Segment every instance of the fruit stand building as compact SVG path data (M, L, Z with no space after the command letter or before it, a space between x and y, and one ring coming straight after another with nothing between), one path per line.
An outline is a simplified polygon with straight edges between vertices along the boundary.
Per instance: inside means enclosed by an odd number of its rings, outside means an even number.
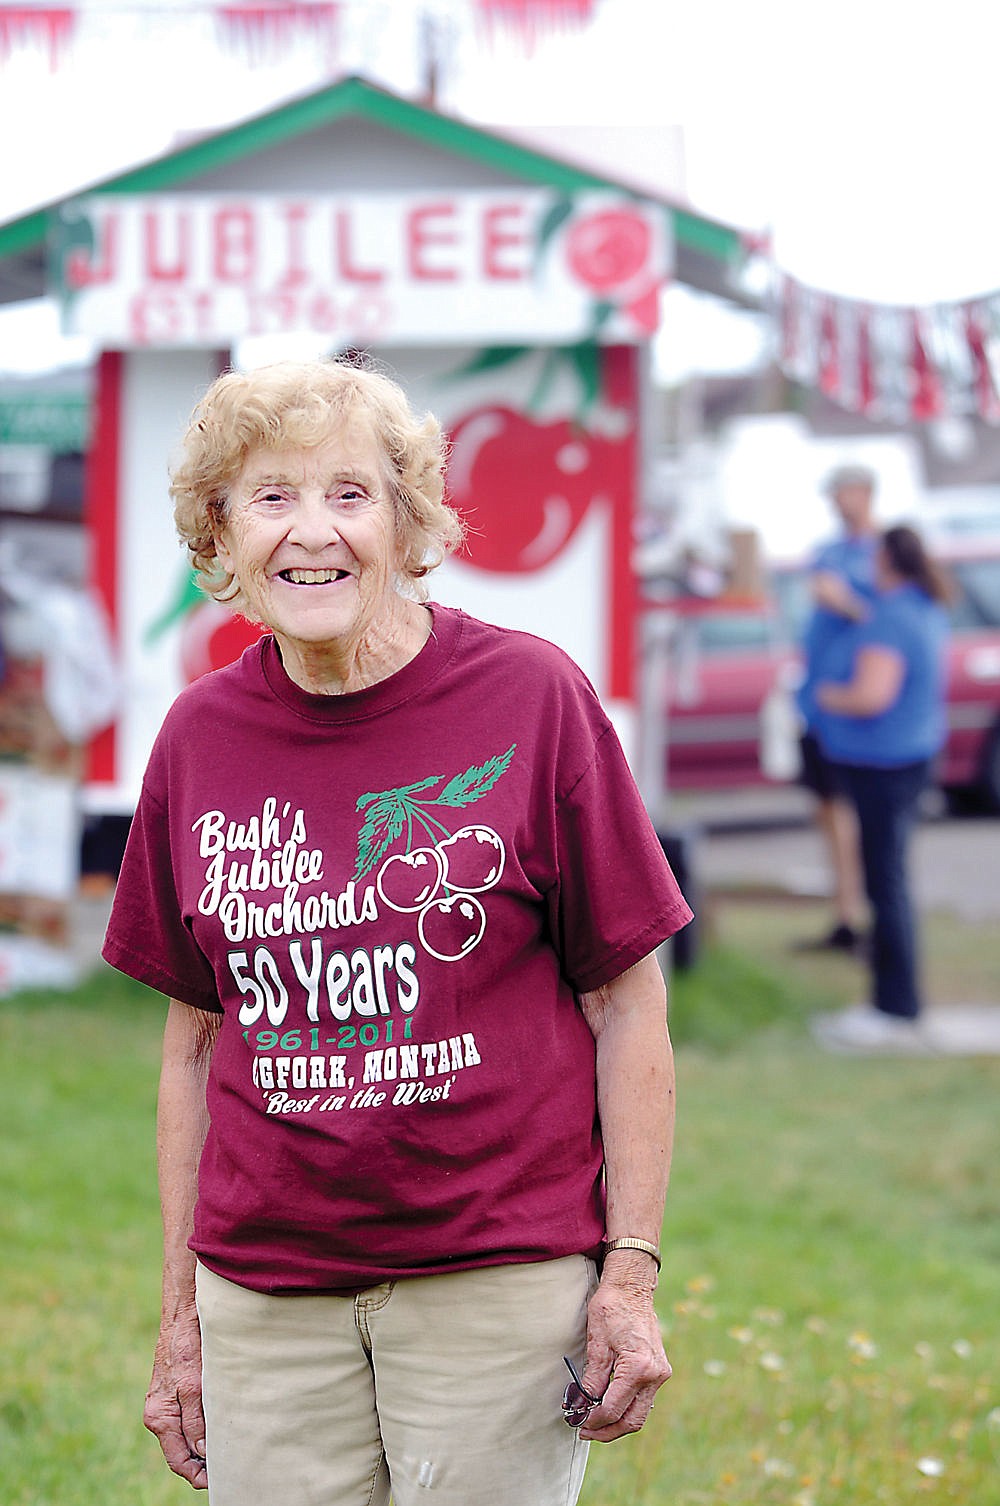
M135 799L151 741L167 707L186 681L237 654L251 630L195 593L173 531L165 466L199 393L230 360L258 360L273 337L300 336L316 350L368 349L402 381L416 403L438 414L451 436L450 496L469 524L469 549L435 576L434 595L494 621L537 632L560 643L589 674L629 743L638 693L636 594L631 557L648 431L650 337L656 328L660 290L670 278L731 297L743 252L737 232L659 199L350 78L137 167L68 200L0 226L0 302L54 293L61 301L64 330L90 336L96 349L83 486L91 581L111 623L122 673L121 711L90 748L86 803L92 811L128 813Z

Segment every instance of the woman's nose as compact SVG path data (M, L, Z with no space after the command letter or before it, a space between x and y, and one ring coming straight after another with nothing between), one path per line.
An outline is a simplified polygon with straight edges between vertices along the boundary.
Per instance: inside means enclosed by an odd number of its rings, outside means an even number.
M325 497L304 495L299 498L291 516L288 534L289 540L311 550L318 550L340 540L334 511Z

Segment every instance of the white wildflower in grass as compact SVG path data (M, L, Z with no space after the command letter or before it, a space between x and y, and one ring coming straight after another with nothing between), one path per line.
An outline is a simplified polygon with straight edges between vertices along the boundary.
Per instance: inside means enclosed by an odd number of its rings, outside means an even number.
M765 1307L758 1307L753 1310L752 1316L756 1321L769 1326L779 1326L785 1322L785 1315L781 1310Z
M954 1354L960 1358L965 1359L971 1357L973 1350L973 1346L968 1340L959 1338L954 1341L951 1347Z
M765 1370L774 1373L781 1372L784 1368L784 1361L782 1356L773 1351L766 1351L761 1354L759 1361L760 1366Z
M932 1346L927 1341L920 1341L914 1347L914 1352L922 1359L928 1362L933 1359L934 1351Z
M864 1360L872 1359L878 1356L878 1348L867 1333L860 1331L856 1331L850 1335L847 1341L847 1348L858 1358Z
M924 1456L916 1461L916 1467L921 1474L930 1478L938 1478L944 1474L945 1466L941 1459L931 1456Z
M824 1335L828 1330L828 1324L824 1318L817 1316L811 1316L806 1321L805 1326L808 1331L816 1335Z
M792 1506L816 1506L816 1498L812 1489L806 1488L797 1493L792 1499Z
M993 1431L1000 1431L1000 1407L995 1407L987 1415L985 1420L987 1428Z
M791 1478L794 1474L794 1467L789 1463L780 1459L770 1457L763 1460L762 1471L767 1478Z
M724 1375L727 1370L727 1366L724 1361L716 1359L709 1359L704 1363L703 1368L705 1374L710 1377L714 1378L718 1378Z
M742 1345L750 1344L753 1340L754 1336L753 1330L747 1327L733 1327L727 1330L728 1336L732 1338Z

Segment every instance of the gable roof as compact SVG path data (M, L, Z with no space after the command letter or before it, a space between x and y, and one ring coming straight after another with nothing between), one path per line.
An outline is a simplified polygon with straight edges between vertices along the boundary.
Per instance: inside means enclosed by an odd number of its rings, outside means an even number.
M188 180L235 163L346 118L359 118L418 140L441 151L469 158L528 182L570 192L588 189L612 189L650 199L649 193L535 149L414 102L357 77L349 77L95 183L0 225L0 304L41 296L46 290L45 253L50 214L60 204L85 193L154 193L183 186ZM742 238L735 229L663 199L670 209L674 220L677 276L681 281L740 302L745 301L733 283L731 273L743 260Z

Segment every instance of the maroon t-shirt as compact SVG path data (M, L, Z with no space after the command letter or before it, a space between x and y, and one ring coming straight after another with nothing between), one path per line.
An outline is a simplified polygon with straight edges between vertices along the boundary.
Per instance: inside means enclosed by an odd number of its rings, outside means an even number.
M208 1085L210 1128L201 1163L192 1247L207 1267L259 1291L352 1288L409 1275L556 1257L596 1249L603 1233L602 1158L595 1088L595 1046L576 996L617 977L690 919L606 715L580 669L551 644L434 606L432 635L417 657L390 678L356 693L331 697L306 694L287 677L272 637L248 649L238 663L195 682L175 703L154 746L126 852L103 953L109 963L181 1002L223 1014Z

